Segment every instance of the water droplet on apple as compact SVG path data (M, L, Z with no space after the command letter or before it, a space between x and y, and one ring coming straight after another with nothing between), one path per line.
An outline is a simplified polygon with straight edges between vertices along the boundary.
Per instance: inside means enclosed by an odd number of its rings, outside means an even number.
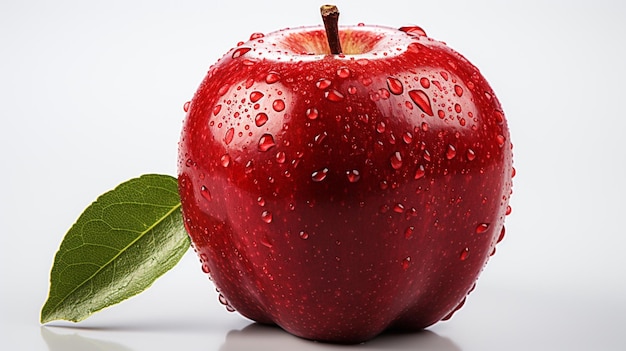
M429 79L425 77L421 77L419 83L420 81L420 85L425 89L428 89L430 87L430 83L431 84Z
M405 271L406 270L410 267L411 260L411 257L406 257L402 262L402 267Z
M267 151L276 145L273 136L270 134L263 134L259 140L258 149L263 152Z
M223 84L218 90L218 94L219 96L223 96L228 90L230 87L231 86L227 84Z
M415 173L414 178L415 179L417 180L423 178L425 175L425 169L423 165L419 165Z
M220 162L223 167L227 167L229 166L231 161L231 157L227 154L223 155L222 155L220 159Z
M438 117L441 119L444 119L445 117L445 112L442 110L438 110L437 115L438 113Z
M411 144L411 143L413 139L413 135L409 132L405 132L402 137L402 138L406 145Z
M210 274L210 269L208 265L209 264L203 263L201 267L203 273L208 274Z
M415 36L427 36L425 32L421 27L417 26L404 26L398 29L410 35Z
M463 300L449 313L441 320L443 321L447 321L452 318L452 317L464 304L466 300L466 298L463 298Z
M369 95L371 101L375 102L380 100L380 94L376 92L370 92Z
M320 182L326 179L329 169L327 168L323 168L323 169L316 171L314 171L311 175L312 180L315 182Z
M229 128L226 133L224 139L225 144L228 145L232 142L234 136L234 132L235 132L234 128Z
M329 134L325 131L321 133L316 135L314 138L315 143L319 145L321 145L324 140L328 135Z
M496 139L499 146L500 147L502 147L505 143L506 140L504 136L502 135L497 135Z
M410 226L408 227L407 227L404 233L405 238L407 239L411 238L414 232L415 228L414 226Z
M279 74L275 72L269 72L265 78L266 83L268 84L272 84L278 82L281 78Z
M276 155L276 159L277 163L282 164L286 161L286 156L285 152L281 151L279 151Z
M355 183L359 181L360 179L360 173L359 171L355 169L356 170L350 170L346 171L346 175L349 182L351 183Z
M245 85L244 85L246 89L249 89L254 83L254 79L252 78L248 78L245 83Z
M393 210L394 212L399 213L403 213L405 209L404 205L400 203L398 203L394 205Z
M356 60L356 63L362 66L364 66L368 65L370 61L369 60L365 58L361 58L361 59Z
M252 172L254 165L253 161L251 160L249 160L246 164L244 168L244 173L246 174L250 174Z
M227 308L226 309L230 311L229 308L233 309L232 308L227 300L223 294L218 290L219 295L218 297L218 301L223 305ZM234 312L234 309L233 310Z
M431 157L430 152L428 150L424 150L423 157L424 160L430 162L432 158Z
M466 297L464 297L458 305L447 315L442 319L442 321L446 321L450 319L451 319L455 312L462 308L465 303L466 299ZM469 292L468 293L469 295Z
M251 48L247 47L239 47L233 52L232 57L234 59L238 58L245 54L251 50Z
M279 99L278 99L274 101L272 105L273 109L277 112L280 112L284 110L285 108L285 104L283 100Z
M511 172L511 178L514 178L516 175L516 170L513 166Z
M260 100L264 95L262 92L256 91L254 91L250 93L250 101L254 103Z
M259 32L258 32L251 34L250 38L249 39L249 40L253 40L261 38L265 37L264 36L264 34Z
M255 117L255 124L257 127L261 127L262 126L268 121L268 117L266 113L260 112Z
M310 108L306 110L306 115L308 119L313 120L317 119L319 115L318 110L315 108Z
M464 261L465 260L468 258L469 254L469 248L465 248L460 252L459 256L460 260Z
M423 122L422 121L421 126L422 131L427 132L429 130L429 126L427 122Z
M348 89L348 93L353 95L356 94L357 90L358 89L354 86L350 86Z
M430 116L433 116L433 113L431 105L429 98L425 92L421 90L412 90L408 92L411 99L422 111Z
M475 230L476 233L479 234L483 233L487 231L489 227L489 224L487 223L482 223L478 225Z
M399 95L403 93L403 86L400 80L396 79L398 78L389 77L388 79L387 77L387 85L389 89L389 91L395 95Z
M461 86L457 85L455 85L454 88L454 90L457 96L461 97L463 94L463 90Z
M376 127L376 131L381 134L385 132L386 128L386 124L382 121L381 121L377 123Z
M184 112L188 112L191 102L192 101L188 101L184 103L183 108Z
M456 155L456 148L452 145L449 144L446 151L446 158L449 160L453 159Z
M317 88L322 90L328 88L332 83L332 81L328 79L324 78L320 78L315 84Z
M338 91L334 89L332 89L327 91L326 91L324 95L329 101L338 102L343 100L344 98L343 94L342 94Z
M461 113L462 109L460 105L461 104L456 103L454 106L454 109L456 113Z
M220 104L216 105L213 109L213 115L216 116L218 115L221 110L222 105Z
M512 212L512 210L511 206L507 205L506 212L505 210L505 215L507 215L507 216L511 214Z
M202 185L200 191L201 195L205 200L210 201L212 200L212 197L210 192L206 186L204 185Z
M248 59L244 59L242 62L243 64L247 66L251 66L255 65L258 61L259 60Z
M443 91L443 88L440 82L436 80L433 80L432 83L441 91Z
M443 71L441 71L440 74L442 78L446 81L449 79L449 76L447 72Z
M309 238L309 236L308 232L304 231L300 231L299 234L300 238L304 240L305 240Z
M502 111L496 110L494 111L494 115L498 124L502 124L504 121L504 115Z
M413 42L407 46L407 51L415 53L418 53L420 50L422 46L420 44Z
M350 77L351 73L350 69L347 67L340 67L337 71L337 76L344 79Z
M267 204L266 203L265 199L261 196L260 195L257 199L257 204L262 207L263 207Z
M264 222L269 224L270 223L272 222L273 218L272 213L266 210L262 212L261 217Z
M403 164L402 157L402 156L400 152L395 152L391 157L390 159L390 163L393 169L397 169L396 170L402 167L402 162Z
M466 155L466 156L469 161L473 161L476 157L476 154L474 150L470 149L468 149Z
M503 226L500 232L500 234L497 240L497 243L501 242L504 239L505 235L505 231L506 231L504 226Z

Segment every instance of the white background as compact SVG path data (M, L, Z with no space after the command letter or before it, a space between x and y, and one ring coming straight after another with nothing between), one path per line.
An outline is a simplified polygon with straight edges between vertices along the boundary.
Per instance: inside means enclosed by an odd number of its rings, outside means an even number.
M0 350L205 350L272 349L327 350L339 347L300 340L281 331L255 326L239 315L225 311L192 252L145 293L106 310L77 325L59 322L43 328L38 323L39 311L47 295L49 271L60 240L84 208L99 195L123 181L145 173L176 174L177 143L183 117L182 104L191 97L210 65L239 41L254 33L319 23L319 1L70 1L1 1L0 6L0 220ZM472 1L338 1L342 24L421 25L431 37L445 41L479 67L494 88L506 112L514 144L515 179L512 201L513 213L507 219L507 234L463 309L452 320L434 325L428 332L409 335L384 335L360 347L365 349L424 350L626 350L626 241L624 234L626 83L626 4L619 1Z

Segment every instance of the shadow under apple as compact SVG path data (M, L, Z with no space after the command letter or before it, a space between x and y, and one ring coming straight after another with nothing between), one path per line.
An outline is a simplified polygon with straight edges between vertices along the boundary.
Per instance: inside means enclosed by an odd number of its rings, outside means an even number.
M462 351L452 340L427 330L409 333L399 332L386 332L367 342L356 345L341 345L317 342L304 339L294 336L277 327L254 323L241 330L233 330L228 333L220 351L251 350L261 351L266 350L296 350L300 351L325 350L343 350L354 348L361 350L423 350Z

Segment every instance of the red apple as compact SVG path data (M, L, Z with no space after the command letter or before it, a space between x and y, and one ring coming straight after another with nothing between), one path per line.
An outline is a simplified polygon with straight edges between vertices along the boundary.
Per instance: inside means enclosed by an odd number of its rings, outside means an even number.
M419 330L450 316L464 301L503 233L511 190L512 152L506 120L495 94L477 68L445 44L427 37L419 27L391 28L361 25L340 27L339 36L343 54L331 54L324 27L305 27L251 35L250 40L232 49L211 68L189 105L180 143L179 186L186 226L206 273L211 275L224 305L259 323L276 324L289 332L308 339L347 343L363 342L388 329Z

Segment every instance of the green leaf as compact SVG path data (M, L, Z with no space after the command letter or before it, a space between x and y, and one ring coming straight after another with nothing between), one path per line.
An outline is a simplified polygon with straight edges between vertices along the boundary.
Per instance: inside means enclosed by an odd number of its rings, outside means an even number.
M55 257L50 276L50 289L48 298L41 311L41 323L57 320L66 320L76 322L83 320L93 313L131 297L145 290L159 277L176 265L190 246L190 240L184 228L176 179L166 175L144 175L121 184L113 190L102 195L84 211L65 236Z

